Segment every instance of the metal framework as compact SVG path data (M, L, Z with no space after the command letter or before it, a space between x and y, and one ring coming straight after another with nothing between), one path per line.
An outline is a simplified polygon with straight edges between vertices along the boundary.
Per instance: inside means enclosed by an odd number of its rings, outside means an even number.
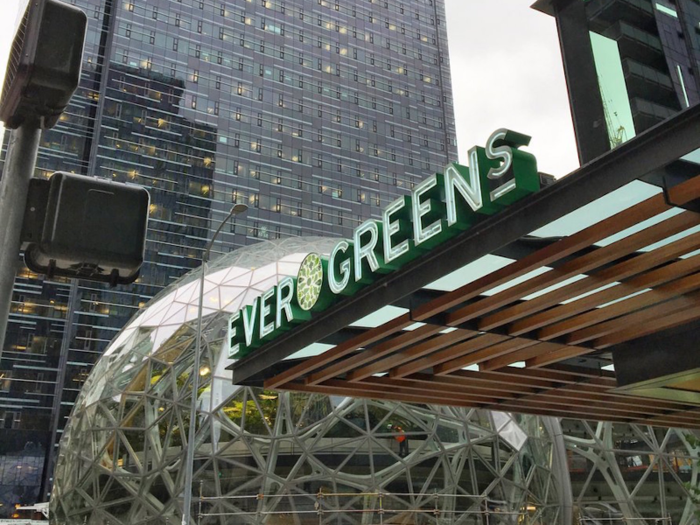
M316 502L321 491L324 495L323 523L358 525L380 522L376 501L366 493L387 494L381 506L434 525L480 522L483 500L511 502L504 512L521 513L524 507L531 523L573 523L574 516L599 517L601 509L633 525L669 514L678 525L693 524L695 508L684 485L698 480L697 451L685 438L688 432L631 425L536 417L426 404L410 405L393 402L245 388L232 385L225 345L228 317L285 275L295 275L307 252L328 253L334 240L301 238L255 244L214 261L205 274L203 352L199 370L194 365L200 274L193 273L162 292L112 342L82 390L60 448L51 505L52 521L67 525L172 525L181 521L184 491L193 490L192 518L200 524L256 523L319 524ZM194 447L195 468L193 486L185 484L184 463L188 447ZM0 471L22 485L16 461L0 460ZM196 392L197 408L195 442L189 440L191 398ZM402 453L393 428L400 424L408 438L408 454ZM514 523L513 514L491 514L489 524ZM435 492L443 496L438 506L446 511L438 517L425 509L435 509ZM199 389L193 387L195 373L200 373ZM396 523L386 512L383 521ZM342 334L362 333L356 328Z
M234 383L263 381L266 388L473 407L547 415L621 421L691 428L700 425L700 409L694 401L659 401L619 393L614 372L600 369L620 345L700 319L700 256L693 253L700 248L700 214L685 209L700 197L700 177L692 177L575 233L530 252L509 264L452 291L420 290L424 286L637 179L658 180L659 173L678 172L675 160L700 146L700 108L695 107L654 128L503 213L489 219L315 318L234 365ZM334 347L283 371L260 373L270 364L334 333ZM340 332L345 326L384 305L401 303L408 310L405 314L365 331ZM596 359L581 366L578 358L591 355ZM511 366L524 362L524 369Z

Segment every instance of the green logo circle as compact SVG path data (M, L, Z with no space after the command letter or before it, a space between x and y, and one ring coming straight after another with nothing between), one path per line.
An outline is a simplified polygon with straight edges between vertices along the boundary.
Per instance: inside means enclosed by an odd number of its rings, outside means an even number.
M300 307L305 311L309 311L315 307L320 297L324 279L324 271L321 257L315 253L311 253L304 258L299 269L297 280L297 287L296 291L297 301Z

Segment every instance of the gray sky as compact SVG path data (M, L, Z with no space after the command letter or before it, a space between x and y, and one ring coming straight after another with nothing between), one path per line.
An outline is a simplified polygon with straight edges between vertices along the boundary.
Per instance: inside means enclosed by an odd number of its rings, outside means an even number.
M492 131L504 127L533 136L529 150L537 156L540 171L562 176L579 167L555 23L553 18L533 10L529 6L535 0L446 0L448 32L458 140L461 161L466 161L467 150L474 145L483 145Z
M460 160L466 164L466 152L474 145L483 145L492 131L504 127L533 136L530 149L538 159L540 170L558 176L567 174L578 166L575 145L554 20L529 8L533 0L446 0L451 64ZM0 71L4 71L19 4L26 5L26 0L0 0Z

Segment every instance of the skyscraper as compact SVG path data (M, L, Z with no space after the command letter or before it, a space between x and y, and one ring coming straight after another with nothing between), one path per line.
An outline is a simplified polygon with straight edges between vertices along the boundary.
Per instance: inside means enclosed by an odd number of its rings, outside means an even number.
M539 0L532 6L556 17L580 160L587 162L667 118L700 101L700 4L691 0L593 0L587 1Z
M360 221L376 214L394 197L408 192L413 184L456 158L455 136L443 0L258 0L248 1L216 0L70 0L88 13L89 25L80 87L57 127L43 135L36 175L45 177L60 170L144 185L152 193L146 260L137 284L111 290L96 284L35 277L22 268L20 260L8 333L0 361L0 470L13 467L17 476L0 485L0 503L41 499L50 485L53 451L78 392L102 350L126 322L152 295L200 263L204 244L235 201L247 203L250 211L225 229L214 249L221 253L264 239L313 234L347 236Z

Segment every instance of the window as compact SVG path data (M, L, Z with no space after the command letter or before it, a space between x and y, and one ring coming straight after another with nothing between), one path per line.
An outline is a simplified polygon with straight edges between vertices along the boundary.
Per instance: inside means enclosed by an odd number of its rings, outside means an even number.
M12 381L12 376L10 371L0 371L0 391L4 392L8 392L10 389Z
M19 428L20 424L20 412L10 411L5 411L3 416L2 427L5 429L15 429Z
M98 295L95 293L91 293L88 308L90 312L96 312L98 308L99 304L98 299Z

